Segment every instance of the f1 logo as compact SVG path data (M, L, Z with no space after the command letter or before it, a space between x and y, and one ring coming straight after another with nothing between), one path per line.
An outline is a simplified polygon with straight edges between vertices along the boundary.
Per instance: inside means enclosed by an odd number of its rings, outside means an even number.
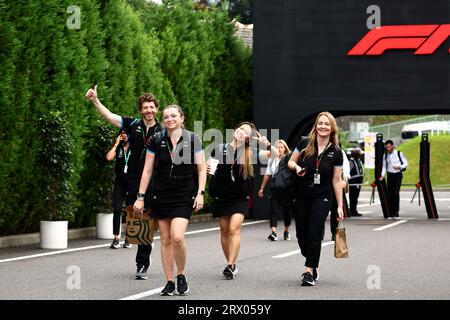
M378 29L372 29L346 54L350 56L372 55L382 55L386 50L395 49L415 49L414 55L429 55L434 53L446 40L450 35L450 24L445 24L439 25L413 25L391 26L382 26Z

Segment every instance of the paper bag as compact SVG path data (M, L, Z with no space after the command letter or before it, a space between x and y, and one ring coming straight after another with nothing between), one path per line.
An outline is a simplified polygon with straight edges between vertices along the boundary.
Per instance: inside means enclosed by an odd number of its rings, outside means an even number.
M128 205L124 210L126 213L126 237L131 244L151 245L153 241L154 233L156 224L154 219L150 215L150 210L146 210L141 214L135 212L132 205Z
M341 220L336 231L336 239L334 245L334 256L337 258L347 258L349 257L345 229Z

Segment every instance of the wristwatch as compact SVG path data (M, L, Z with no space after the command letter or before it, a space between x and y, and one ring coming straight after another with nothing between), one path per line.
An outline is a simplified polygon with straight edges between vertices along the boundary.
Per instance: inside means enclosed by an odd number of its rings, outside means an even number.
M137 195L137 199L139 200L143 200L145 197L145 193L139 193L138 191Z
M205 191L203 190L199 191L198 190L198 194L204 195L205 193Z

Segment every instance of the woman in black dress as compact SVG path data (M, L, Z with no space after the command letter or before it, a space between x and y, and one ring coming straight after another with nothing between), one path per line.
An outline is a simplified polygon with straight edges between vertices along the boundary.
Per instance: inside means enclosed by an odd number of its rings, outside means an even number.
M221 243L224 254L227 261L227 265L223 272L223 276L227 279L233 279L236 275L239 269L235 266L240 247L240 230L245 217L249 215L249 186L250 180L253 176L252 150L249 143L251 139L258 140L270 147L270 144L266 138L261 136L258 132L254 124L249 122L243 122L237 126L233 133L233 138L230 143L218 145L214 150L211 157L219 160L219 162L210 183L210 194L214 200L213 216L219 218L219 222L221 234ZM207 163L207 172L211 174L211 169L210 160Z
M144 204L144 196L150 181L152 182L152 217L157 219L161 240L161 255L163 267L167 279L167 283L160 295L171 295L175 292L174 269L175 262L177 267L177 280L176 291L181 295L189 291L185 275L186 251L185 233L194 208L197 213L203 206L204 189L206 182L206 171L203 148L198 136L183 128L184 115L180 107L175 105L170 105L164 109L163 116L164 130L156 134L148 146L144 170L141 179L138 197L134 206L136 211L142 212Z

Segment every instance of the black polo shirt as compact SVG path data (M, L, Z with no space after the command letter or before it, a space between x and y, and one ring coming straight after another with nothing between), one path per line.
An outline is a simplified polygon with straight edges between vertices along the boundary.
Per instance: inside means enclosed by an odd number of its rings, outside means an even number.
M241 164L238 163L238 151L232 147L229 143L225 144L221 144L212 151L211 156L219 161L216 171L212 179L210 189L211 196L220 201L231 201L244 200L249 198L249 180L244 180L241 174Z
M170 137L167 136L167 131L163 129L163 132L157 134L150 142L146 151L155 155L155 176L154 193L159 195L186 196L191 196L197 192L198 185L197 166L195 162L195 154L199 152L203 152L202 143L199 137L195 134L187 130L183 129L182 135L174 148L172 144Z
M309 192L316 194L330 193L334 192L332 183L334 167L342 167L343 163L343 155L341 149L331 144L323 153L320 157L320 162L318 168L318 172L320 175L320 184L314 184L314 175L316 171L318 157L317 153L311 157L304 157L302 154L298 163L301 167L306 167L307 171L304 177L297 177L297 194L303 192ZM301 152L302 143L298 144L294 152Z
M149 128L146 127L142 119L137 119L132 117L122 116L122 124L121 128L128 136L130 156L128 164L127 176L140 179L145 162L145 148L150 142L155 133L160 132L162 129L161 125L157 123L153 126Z

